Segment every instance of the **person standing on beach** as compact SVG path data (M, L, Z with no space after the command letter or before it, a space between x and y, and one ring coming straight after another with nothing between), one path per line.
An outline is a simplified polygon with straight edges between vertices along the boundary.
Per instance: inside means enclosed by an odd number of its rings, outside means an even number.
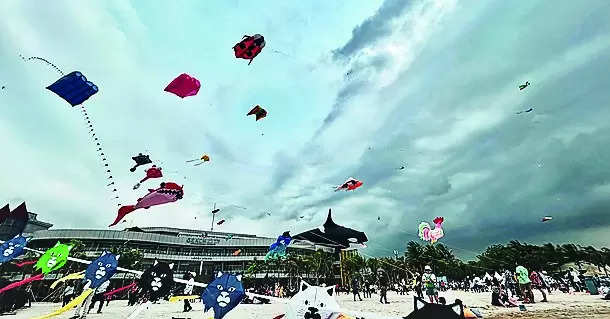
M580 274L571 267L568 269L570 270L568 275L571 280L570 281L573 287L576 292L580 292L581 291L580 287L581 281L579 277Z
M431 304L435 301L438 303L438 292L436 286L437 281L436 277L432 272L432 268L428 265L426 265L424 269L425 272L422 277L422 281L426 290L426 295L428 295Z
M387 293L389 282L388 278L384 270L380 268L377 272L378 278L378 284L380 292L380 303L390 304L387 300Z
M416 273L414 280L414 289L418 297L423 299L424 298L422 288L422 276L418 273Z
M534 303L534 298L531 286L531 282L529 278L529 272L525 267L521 266L517 266L515 272L516 272L517 278L521 292L522 298L523 296L524 303Z
M540 291L543 297L543 301L542 299L541 302L547 302L547 297L545 292L544 289L545 288L540 276L536 271L532 271L530 275L530 279L532 284L534 288Z
M358 296L359 300L362 301L362 297L361 297L359 292L360 286L359 280L358 280L357 276L354 276L352 280L352 286L353 298L355 302L356 300L356 296Z
M65 289L64 288L62 307L63 307L72 300L72 298L74 294L74 287L72 283L68 283Z
M184 296L188 296L192 294L194 285L194 279L191 273L187 272L184 276L184 280L187 280L188 283L186 285L183 291ZM190 302L188 299L184 299L184 305L183 312L188 312L192 310L192 305L191 307Z

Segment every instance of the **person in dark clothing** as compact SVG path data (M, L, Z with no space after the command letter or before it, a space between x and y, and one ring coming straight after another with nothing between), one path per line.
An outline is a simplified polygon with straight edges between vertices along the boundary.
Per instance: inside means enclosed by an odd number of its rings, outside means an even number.
M421 274L417 273L416 274L415 281L415 285L414 289L418 297L423 299L424 298L422 288L422 278Z
M378 284L380 291L380 303L390 304L387 300L387 292L389 284L389 281L387 275L384 270L380 268L377 273L378 277Z
M357 276L354 276L352 280L352 289L354 301L356 301L356 296L358 296L359 300L362 301L362 299L359 292L360 286L359 280L358 280Z
M93 309L96 302L99 302L97 313L100 314L105 301L104 294L108 288L110 284L110 280L107 280L98 287L95 291L90 305L87 312L88 313Z
M190 273L186 273L183 278L183 279L188 281L188 285L187 283L184 290L183 289L183 294L187 296L192 294L194 285L194 279ZM183 312L188 312L192 310L192 305L191 307L190 302L188 299L184 299L184 307Z

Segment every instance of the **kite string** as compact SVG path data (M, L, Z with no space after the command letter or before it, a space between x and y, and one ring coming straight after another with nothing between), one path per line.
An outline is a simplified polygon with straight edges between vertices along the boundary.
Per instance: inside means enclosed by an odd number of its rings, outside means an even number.
M39 60L44 62L48 65L50 66L63 76L64 76L64 73L54 64L43 58L34 56L30 57L26 57L20 54L19 55L24 61Z

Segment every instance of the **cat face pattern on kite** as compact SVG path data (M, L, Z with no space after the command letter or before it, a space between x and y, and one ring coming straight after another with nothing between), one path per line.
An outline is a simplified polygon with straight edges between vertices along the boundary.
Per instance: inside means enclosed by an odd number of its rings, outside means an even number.
M244 289L241 280L241 275L235 275L226 273L218 272L216 277L206 288L203 292L201 298L204 305L204 311L208 311L211 307L214 311L214 319L220 319L239 304L245 296Z
M15 258L20 256L24 253L24 249L26 246L29 238L24 237L20 234L19 234L9 240L4 242L0 247L0 264L9 262Z
M91 283L90 288L97 288L103 283L108 280L117 272L118 262L120 255L115 255L109 252L104 251L98 258L92 261L88 266L85 272L84 279L86 281L90 281Z
M328 287L311 286L304 281L301 281L300 286L300 291L291 298L288 303L288 309L286 319L328 319L333 317L333 315L340 312L340 308L335 298L335 293L334 286Z
M65 265L68 259L69 253L73 246L71 245L62 244L58 241L55 246L49 249L42 255L34 266L36 270L41 270L43 274L47 274L51 272L59 269Z
M47 87L47 89L53 92L65 100L73 106L81 104L92 96L98 92L98 87L94 84L86 79L84 75L77 71L71 73L66 75Z
M143 273L139 281L138 286L142 288L143 293L147 294L150 301L155 301L166 296L170 293L173 286L173 275L174 277L173 268L174 264L168 264L164 262L159 262L155 260L154 264Z
M189 96L193 96L197 94L201 86L200 81L197 79L185 73L183 73L170 82L164 91L172 93L182 98Z

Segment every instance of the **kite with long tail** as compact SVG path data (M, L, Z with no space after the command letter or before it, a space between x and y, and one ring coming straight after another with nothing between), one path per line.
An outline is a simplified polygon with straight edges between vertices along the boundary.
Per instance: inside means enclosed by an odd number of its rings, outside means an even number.
M80 104L83 117L89 130L88 133L92 138L101 161L110 182L106 185L113 194L114 198L119 200L118 192L114 185L115 185L108 160L101 146L101 143L94 130L92 122L86 108L83 103L99 91L98 87L90 81L79 71L74 71L66 75L63 71L54 64L43 58L39 57L26 57L19 55L25 61L42 61L59 73L62 77L52 84L46 87L49 90L56 94L74 107ZM116 205L120 206L120 202Z

